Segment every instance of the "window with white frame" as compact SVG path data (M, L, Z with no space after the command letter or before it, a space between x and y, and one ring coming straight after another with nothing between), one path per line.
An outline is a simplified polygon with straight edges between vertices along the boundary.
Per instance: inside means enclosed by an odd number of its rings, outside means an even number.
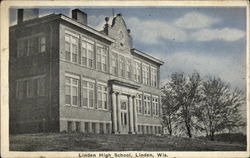
M157 76L157 68L153 67L151 67L151 86L153 87L157 87L157 79L158 81Z
M143 64L142 67L142 83L148 85L149 85L149 65L145 64Z
M98 83L97 88L97 93L98 107L99 109L103 109L107 110L108 108L107 101L108 101L107 86L108 85Z
M38 80L38 96L45 96L45 77L39 77Z
M158 96L152 96L152 111L153 109L152 114L157 116L159 113L159 100Z
M150 95L148 94L144 94L144 114L146 115L150 115L151 113L151 108Z
M77 76L70 75L66 74L65 79L65 103L66 105L79 106L79 77Z
M27 82L27 97L32 98L30 97L34 97L33 96L34 91L33 93L33 87L32 82L33 84L32 79L28 79Z
M119 76L121 77L125 77L125 60L123 56L119 56Z
M137 108L137 113L142 114L142 94L137 94L136 102Z
M128 58L126 61L126 71L125 75L126 73L126 78L129 79L131 78L131 62Z
M116 53L112 52L111 59L111 74L116 75L117 75L118 71L118 55Z
M33 54L41 53L45 52L46 48L46 42L45 35L44 35L38 34L40 35L35 35L28 37L22 38L24 39L19 39L17 42L17 57L29 56Z
M81 61L82 65L86 66L90 68L93 68L94 66L94 42L89 40L84 39L83 41L82 39L81 48L82 48L81 51Z
M97 46L97 55L96 53L97 57L97 70L102 70L100 71L106 72L107 70L107 52L106 47L103 46L99 44Z
M65 60L71 61L75 63L79 62L78 61L78 41L79 37L78 35L74 35L73 33L66 32L65 35Z
M135 61L135 65L134 76L134 80L139 83L141 82L141 62L137 61Z
M17 99L28 98L40 97L45 96L45 77L43 76L35 76L33 77L22 79L17 80L16 85L16 97Z
M94 95L95 85L95 81L93 80L88 79L84 78L82 80L82 105L83 107L94 108Z

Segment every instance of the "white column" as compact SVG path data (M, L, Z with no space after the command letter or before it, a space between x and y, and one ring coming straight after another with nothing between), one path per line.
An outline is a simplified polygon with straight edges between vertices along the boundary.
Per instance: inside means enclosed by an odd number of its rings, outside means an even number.
M117 128L118 126L117 130L119 134L121 131L121 110L120 99L120 95L121 94L117 93L117 105L116 103L117 107L117 122L118 125Z
M137 112L136 101L136 97L134 96L132 97L133 101L133 109L134 123L134 130L136 134L138 132L137 119Z
M133 111L133 106L132 97L130 96L128 96L129 106L129 133L134 133L134 124L133 121L134 123L133 114L134 116Z
M112 93L112 133L116 133L117 131L117 114L116 105L117 107L116 103L117 99L116 100L116 95L113 91Z

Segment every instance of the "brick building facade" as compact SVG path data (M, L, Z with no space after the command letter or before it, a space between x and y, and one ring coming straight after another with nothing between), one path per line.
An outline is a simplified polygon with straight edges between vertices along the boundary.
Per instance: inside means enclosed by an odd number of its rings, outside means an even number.
M121 14L117 14L112 20L112 25L107 24L110 19L106 18L106 23L102 31L98 31L92 28L87 25L87 14L77 9L72 11L72 19L62 14L51 14L46 16L40 17L36 13L32 19L24 21L25 14L24 10L18 9L18 24L10 27L10 44L9 77L10 93L9 97L10 105L10 133L17 133L47 132L76 131L90 133L133 133L154 134L163 132L160 119L162 110L159 85L160 67L164 62L145 53L133 48L132 39Z

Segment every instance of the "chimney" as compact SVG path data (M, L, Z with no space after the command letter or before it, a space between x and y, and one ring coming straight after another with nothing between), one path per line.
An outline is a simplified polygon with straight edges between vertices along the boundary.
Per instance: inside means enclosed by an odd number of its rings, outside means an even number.
M19 24L23 23L25 21L30 20L36 18L38 18L39 14L39 9L18 9L17 22Z
M17 24L19 24L23 23L23 9L18 9L18 11L17 15L18 13L17 18Z
M74 9L73 11L72 9L72 18L76 20L78 22L82 24L87 25L87 14L84 12L78 9Z

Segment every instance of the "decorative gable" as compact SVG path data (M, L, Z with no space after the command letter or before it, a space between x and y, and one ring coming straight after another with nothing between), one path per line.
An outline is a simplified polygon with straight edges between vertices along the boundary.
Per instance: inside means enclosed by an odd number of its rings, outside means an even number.
M124 20L121 14L119 14L114 18L113 19L112 24L111 26L107 26L107 28L105 28L106 32L111 38L115 39L115 41L112 46L117 49L123 52L130 53L130 49L132 49L132 38L130 34L130 30L128 30Z

